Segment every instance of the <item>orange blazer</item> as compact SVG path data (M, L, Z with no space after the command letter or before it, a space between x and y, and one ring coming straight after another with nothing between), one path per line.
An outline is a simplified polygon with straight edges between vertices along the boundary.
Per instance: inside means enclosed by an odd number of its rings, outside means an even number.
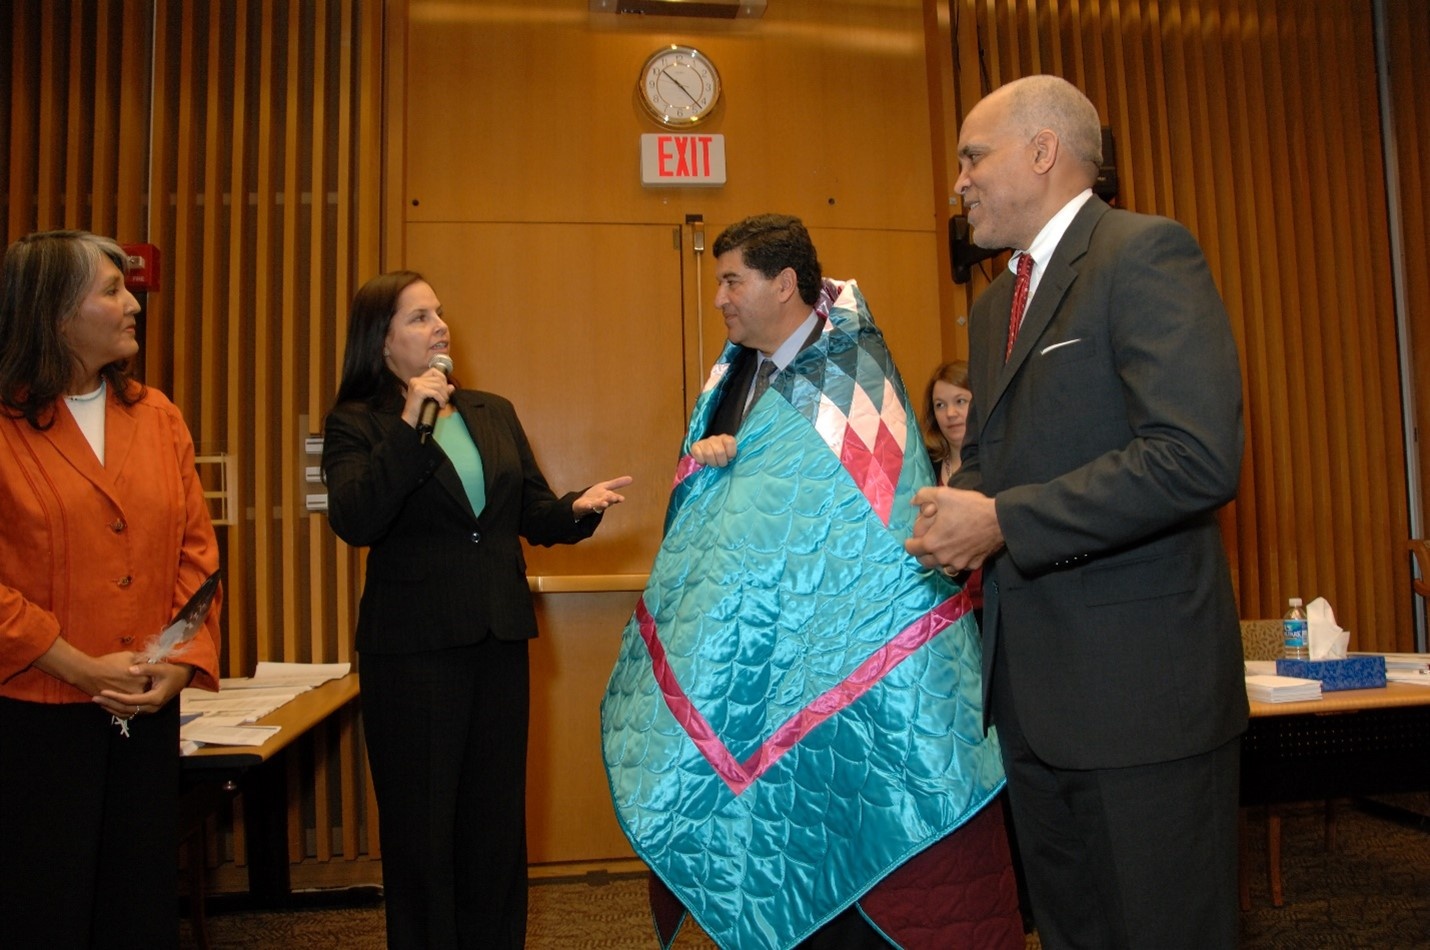
M0 637L0 696L44 703L89 702L89 695L31 666L60 636L89 655L144 649L219 563L216 540L195 468L193 442L180 412L164 395L151 388L131 407L108 394L105 421L106 460L103 467L66 406L56 409L53 427L39 432L23 419L0 416ZM216 598L204 628L171 659L195 666L194 686L216 690L219 602Z

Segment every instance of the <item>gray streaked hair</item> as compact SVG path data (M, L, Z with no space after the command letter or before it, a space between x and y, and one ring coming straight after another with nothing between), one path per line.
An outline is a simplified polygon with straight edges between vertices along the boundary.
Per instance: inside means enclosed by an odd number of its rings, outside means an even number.
M35 429L46 429L53 423L52 408L73 381L77 359L63 331L82 305L103 260L110 260L123 274L128 258L114 240L78 230L57 230L30 234L9 245L0 264L0 413L25 418ZM140 390L129 389L128 359L105 365L100 372L117 398L130 405L140 398Z

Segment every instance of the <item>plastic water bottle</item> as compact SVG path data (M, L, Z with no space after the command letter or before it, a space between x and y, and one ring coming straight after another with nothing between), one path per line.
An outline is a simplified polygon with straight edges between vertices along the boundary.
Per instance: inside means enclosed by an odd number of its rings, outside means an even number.
M1307 617L1301 598L1294 597L1289 599L1289 607L1283 618L1283 657L1287 659L1305 660L1309 659Z

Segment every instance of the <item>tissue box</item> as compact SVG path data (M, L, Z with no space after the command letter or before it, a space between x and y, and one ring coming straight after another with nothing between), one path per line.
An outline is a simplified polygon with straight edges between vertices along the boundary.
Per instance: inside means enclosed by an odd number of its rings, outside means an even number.
M1319 660L1303 660L1281 659L1276 660L1277 675L1320 680L1323 692L1343 690L1386 687L1386 659L1382 656L1353 656L1348 658Z

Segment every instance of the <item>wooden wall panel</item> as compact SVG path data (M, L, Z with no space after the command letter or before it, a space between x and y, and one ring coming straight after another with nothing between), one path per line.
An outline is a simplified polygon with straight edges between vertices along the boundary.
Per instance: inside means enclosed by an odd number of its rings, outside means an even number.
M147 383L169 393L185 414L200 454L224 454L238 503L218 530L226 576L223 673L248 675L258 659L309 661L351 660L355 560L335 543L323 520L305 511L304 444L335 391L345 311L356 281L377 272L381 183L363 158L381 142L382 0L263 0L234 4L192 0L21 0L4 8L9 47L1 54L5 223L9 240L39 228L78 227L161 248L163 287L143 300L141 372ZM355 714L347 714L316 740L290 773L289 845L296 858L363 858L375 825ZM241 835L234 834L230 854L242 863Z
M1388 22L1388 63L1396 145L1395 162L1399 185L1400 234L1404 255L1405 301L1411 387L1411 408L1419 433L1414 450L1418 469L1418 497L1422 518L1430 518L1430 440L1423 436L1430 424L1430 256L1425 252L1430 245L1430 148L1430 103L1424 93L1430 86L1430 60L1425 53L1430 46L1430 5L1412 0L1385 0ZM1392 569L1400 570L1407 556L1401 552ZM1430 535L1430 524L1422 520L1420 536Z
M602 479L631 474L637 481L597 534L583 543L528 550L529 575L646 573L659 535L685 421L682 405L683 330L681 299L681 253L669 225L619 225L458 222L413 224L407 229L407 266L424 273L442 302L451 332L455 375L466 386L493 391L513 401L544 474L556 492L576 490Z
M524 3L430 2L409 3L406 85L406 173L401 184L406 220L586 221L681 224L690 209L727 222L770 209L799 214L812 226L932 230L923 14L919 0L885 0L879 3L780 0L758 21L591 14L578 0L528 0ZM661 131L635 100L636 76L649 53L669 43L694 44L712 57L722 77L724 102L701 130L725 135L730 181L721 189L643 190L639 181L639 134Z
M541 635L531 646L532 712L528 775L528 853L533 864L632 858L633 854L614 817L600 744L599 705L619 648L619 633L633 610L639 593L632 590L537 595L536 603Z
M933 171L932 188L934 230L935 272L942 274L951 272L950 240L945 222L958 202L951 193L952 183L944 173L956 151L956 130L946 118L952 114L953 96L953 45L949 40L952 30L947 3L925 1L924 6L924 31L930 141L930 165ZM935 282L940 318L938 356L949 358L967 358L966 313L966 298L950 280L940 279Z
M142 200L148 153L148 74L152 53L148 26L150 4L144 0L89 0L47 4L37 0L16 0L0 8L7 41L0 50L0 173L7 184L0 196L0 221L4 222L8 241L36 230L79 225L129 243L143 237Z
M38 141L46 144L47 160L32 166L36 176L36 190L33 201L37 209L37 220L41 222L56 222L62 220L61 202L57 182L64 167L66 101L62 92L75 77L71 74L63 81L40 84L38 99ZM41 43L38 56L39 75L58 79L68 72L67 47L61 45L65 37L60 9L54 9L51 17L37 18ZM71 214L76 214L79 209L71 209Z
M1244 617L1278 616L1289 595L1326 596L1359 649L1411 648L1409 576L1401 549L1407 530L1406 471L1396 370L1397 352L1370 5L1346 0L1306 4L1288 0L1063 0L1057 5L950 0L954 123L990 88L1062 61L1065 75L1087 91L1116 137L1121 206L1177 218L1198 234L1228 307L1243 359L1247 448L1240 497L1222 513ZM970 299L987 283L975 274Z

